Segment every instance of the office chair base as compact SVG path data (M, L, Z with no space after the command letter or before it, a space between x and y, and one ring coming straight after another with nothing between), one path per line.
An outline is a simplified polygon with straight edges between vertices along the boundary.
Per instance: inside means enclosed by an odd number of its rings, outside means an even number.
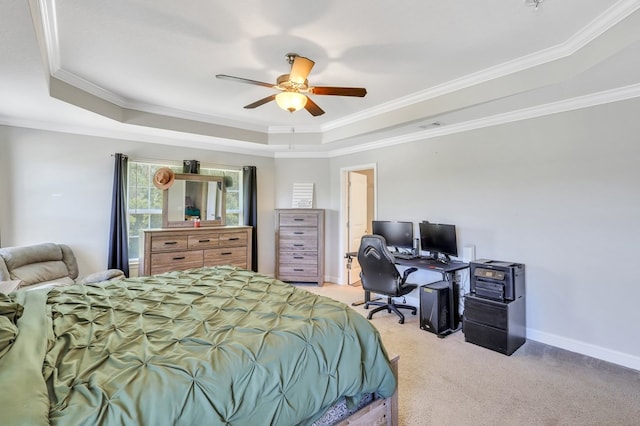
M400 318L398 323L403 324L406 317L398 309L410 309L412 314L416 316L417 308L409 305L399 304L394 304L390 298L388 298L387 302L380 302L370 301L365 303L365 309L369 309L369 305L379 306L379 307L371 311L367 317L371 321L373 314L374 314L383 310L387 310L390 314L393 311Z

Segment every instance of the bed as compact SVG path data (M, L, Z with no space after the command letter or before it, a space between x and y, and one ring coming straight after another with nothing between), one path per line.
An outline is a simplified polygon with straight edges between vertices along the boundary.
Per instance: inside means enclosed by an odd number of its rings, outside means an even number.
M308 425L342 421L351 424L394 424L397 418L396 359L391 362L374 327L366 319L343 304L266 276L226 265L94 284L13 293L0 296L0 424L118 425L123 424L160 425L168 424L283 425ZM349 419L331 418L332 411L345 412Z

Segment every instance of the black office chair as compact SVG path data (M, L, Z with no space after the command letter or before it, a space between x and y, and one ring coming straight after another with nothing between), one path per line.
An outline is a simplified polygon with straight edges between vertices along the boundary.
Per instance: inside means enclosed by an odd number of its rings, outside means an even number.
M368 292L380 294L387 297L387 302L366 301L364 306L367 310L370 304L380 306L371 311L368 316L369 321L375 313L386 309L390 314L391 310L400 317L399 323L403 325L405 317L398 309L410 309L415 316L418 308L408 305L393 303L392 298L406 295L416 288L417 284L406 284L406 278L418 269L413 267L406 269L401 277L395 265L394 257L388 250L384 237L377 235L365 235L361 237L361 242L357 257L361 268L360 276L363 289Z

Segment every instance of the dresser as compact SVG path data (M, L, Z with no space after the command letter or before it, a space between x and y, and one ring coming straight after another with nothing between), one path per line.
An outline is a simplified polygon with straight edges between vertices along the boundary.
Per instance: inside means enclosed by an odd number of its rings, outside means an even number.
M324 278L324 209L276 209L275 213L276 253L276 277L280 280L288 282L315 283L319 286L323 286Z
M141 237L139 264L139 276L152 275L167 272L207 266L226 265L231 265L250 270L252 261L252 226L226 226L213 228L163 229L142 230Z

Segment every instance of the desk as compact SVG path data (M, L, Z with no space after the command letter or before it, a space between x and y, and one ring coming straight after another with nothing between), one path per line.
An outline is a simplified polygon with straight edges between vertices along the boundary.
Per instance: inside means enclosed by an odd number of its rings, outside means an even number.
M455 273L469 267L468 263L457 261L450 261L446 264L439 262L427 257L418 257L420 258L408 259L395 258L395 264L400 266L416 268L441 273L442 277L442 281L446 281L449 285L449 311L450 315L449 319L450 329L446 332L437 336L443 337L456 331L460 328L459 313L459 287L456 287L457 283L455 279ZM350 267L353 258L357 258L357 252L349 252L344 255L348 262L347 267ZM360 301L352 303L353 307L370 301L370 293L365 290L364 301Z
M441 273L443 281L447 282L449 287L449 321L450 329L441 334L438 334L438 337L443 337L460 329L459 311L459 284L456 280L456 272L468 268L470 264L458 261L450 261L445 264L434 260L430 258L421 257L413 259L404 259L396 258L395 263L400 266L411 267Z

